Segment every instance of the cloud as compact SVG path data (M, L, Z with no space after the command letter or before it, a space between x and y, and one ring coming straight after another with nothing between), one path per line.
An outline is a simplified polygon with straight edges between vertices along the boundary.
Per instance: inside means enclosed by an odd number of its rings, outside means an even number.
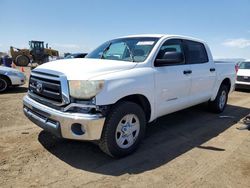
M250 47L250 40L243 38L240 38L236 39L229 39L222 43L224 46L233 47L239 48L243 48Z

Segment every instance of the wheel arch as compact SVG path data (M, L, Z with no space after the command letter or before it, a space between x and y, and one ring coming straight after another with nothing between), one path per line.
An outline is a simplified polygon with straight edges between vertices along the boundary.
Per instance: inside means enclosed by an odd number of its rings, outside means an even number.
M5 78L7 81L8 86L11 86L12 84L11 80L8 76L0 74L0 78Z
M150 118L151 118L152 108L150 103L147 97L141 94L134 94L130 95L120 98L116 103L120 102L125 101L133 102L137 104L142 108L145 113L147 122L149 122Z
M228 92L230 92L231 88L231 80L229 78L225 78L221 83L220 86L223 85L227 86Z
M232 86L230 78L227 77L223 79L220 83L221 84L218 84L216 89L213 95L210 100L211 101L213 101L216 97L219 90L221 86L221 85L225 85L227 88L229 93L231 90L231 88Z

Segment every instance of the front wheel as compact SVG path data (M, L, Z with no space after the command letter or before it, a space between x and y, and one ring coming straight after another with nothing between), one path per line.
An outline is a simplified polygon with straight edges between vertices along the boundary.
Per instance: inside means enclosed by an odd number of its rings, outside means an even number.
M25 66L23 67L29 66L27 65L31 62L30 61L29 57L28 57L24 55L19 55L16 57L16 61L15 62L17 63L14 63L18 66Z
M110 112L106 120L99 145L102 151L113 157L122 157L128 155L136 150L144 135L145 131L146 121L145 114L141 107L135 103L129 102L121 102L116 104Z
M221 85L216 97L214 101L210 101L209 104L210 109L214 112L216 113L220 113L223 112L227 104L228 96L228 91L229 93L227 86L225 85Z

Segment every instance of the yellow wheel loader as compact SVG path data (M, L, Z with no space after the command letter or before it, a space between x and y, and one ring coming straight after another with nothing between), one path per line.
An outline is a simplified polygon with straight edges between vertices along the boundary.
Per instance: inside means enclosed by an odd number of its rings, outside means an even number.
M30 49L21 49L10 46L10 52L13 59L13 62L18 66L28 66L29 63L36 63L39 65L45 63L49 61L49 57L57 57L59 56L59 52L56 50L49 48L47 43L46 48L44 46L44 42L42 41L29 41Z

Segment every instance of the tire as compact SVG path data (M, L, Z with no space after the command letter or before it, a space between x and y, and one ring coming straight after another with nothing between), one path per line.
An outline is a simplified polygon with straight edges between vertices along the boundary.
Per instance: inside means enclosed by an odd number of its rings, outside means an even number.
M0 76L0 93L3 92L8 88L9 84L9 80L4 77Z
M19 55L16 57L16 61L15 61L17 66L29 66L27 65L31 62L30 61L29 57L28 57L24 55Z
M209 103L209 107L211 111L215 113L219 113L223 112L227 104L228 96L228 87L225 85L221 85L218 92L216 97L214 101L210 101Z
M111 110L105 121L104 127L101 138L99 142L99 146L101 150L112 157L118 158L123 157L130 154L136 150L141 141L144 136L145 132L146 122L145 114L141 107L135 103L124 101L126 102L120 102L115 105Z

